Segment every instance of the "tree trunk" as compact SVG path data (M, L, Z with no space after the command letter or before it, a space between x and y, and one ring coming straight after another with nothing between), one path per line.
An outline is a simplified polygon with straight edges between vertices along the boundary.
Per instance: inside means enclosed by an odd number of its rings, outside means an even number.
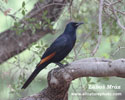
M0 34L0 64L19 53L26 49L29 45L38 40L42 37L48 33L52 33L53 30L49 28L49 24L47 22L44 17L42 17L44 13L44 11L47 11L47 13L45 17L48 19L50 19L50 23L58 19L57 18L60 14L62 10L62 9L65 5L67 0L45 0L42 2L38 1L34 6L34 7L23 19L19 21L20 27L18 27L14 26L7 30L1 33ZM24 29L25 26L30 24L34 25L40 22L44 23L44 26L43 26L39 29L36 28L35 30L36 30L34 34L32 34L33 29L29 28L28 29ZM23 29L23 32L19 35L17 34L15 30L13 30L14 28L21 29ZM36 20L31 22L27 21L27 19L31 19L33 18ZM44 28L45 25L48 25L48 27Z

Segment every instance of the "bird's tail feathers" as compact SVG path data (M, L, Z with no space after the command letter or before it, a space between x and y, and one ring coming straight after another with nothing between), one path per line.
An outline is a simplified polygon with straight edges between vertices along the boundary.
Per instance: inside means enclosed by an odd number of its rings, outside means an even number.
M27 80L21 89L25 89L32 81L42 69L44 69L47 65L46 64L42 64L42 65L37 66L35 70L33 71L31 75Z

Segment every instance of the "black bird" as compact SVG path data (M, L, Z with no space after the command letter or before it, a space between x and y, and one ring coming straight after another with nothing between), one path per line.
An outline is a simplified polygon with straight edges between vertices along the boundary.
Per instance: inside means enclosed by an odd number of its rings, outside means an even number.
M56 63L57 65L61 66L63 65L59 62L62 60L67 56L72 49L76 41L76 30L79 25L84 24L82 23L75 22L71 22L67 24L65 29L63 33L55 40L45 52L42 57L40 62L39 63L36 67L36 68L28 79L23 86L22 89L25 89L32 81L41 70L45 68L48 64L52 63Z

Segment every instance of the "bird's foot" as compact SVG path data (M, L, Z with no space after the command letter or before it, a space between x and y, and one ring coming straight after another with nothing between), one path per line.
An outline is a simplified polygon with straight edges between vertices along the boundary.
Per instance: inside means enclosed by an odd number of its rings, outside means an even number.
M56 63L59 67L63 68L69 65L68 63L64 65L61 63Z
M68 63L63 66L65 67L71 65Z

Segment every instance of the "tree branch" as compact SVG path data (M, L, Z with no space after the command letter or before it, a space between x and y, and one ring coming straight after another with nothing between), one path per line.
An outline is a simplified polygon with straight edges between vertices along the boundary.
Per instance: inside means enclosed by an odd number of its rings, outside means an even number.
M108 77L115 76L125 78L125 59L112 60L108 59L100 58L87 58L85 59L79 60L72 63L68 66L64 68L56 68L50 71L48 75L48 87L43 90L39 93L34 95L23 98L20 100L68 100L67 96L68 96L67 92L68 92L69 87L72 80L82 77L89 77L87 76L96 77Z
M95 48L92 52L93 57L94 56L98 49L101 42L102 34L102 16L103 6L104 0L100 0L99 9L98 22L99 30L98 34L99 32L99 35L96 47Z
M19 53L26 49L29 45L38 40L42 37L48 33L52 33L53 30L48 27L45 28L41 27L40 29L36 29L35 33L33 35L32 33L33 29L32 28L24 29L25 25L32 24L38 24L39 22L44 23L44 26L48 24L44 18L42 16L44 12L44 11L48 11L47 12L46 18L50 19L50 23L58 19L57 18L60 14L62 9L60 8L63 8L67 2L66 1L68 0L57 0L59 1L53 0L45 0L42 2L38 1L34 6L34 8L25 16L24 17L19 23L20 23L20 27L17 27L17 29L23 29L23 33L22 31L21 35L17 35L17 34L15 30L11 30L14 28L16 28L16 26L14 26L7 30L1 33L0 34L0 64L5 61ZM29 22L25 19L31 19L34 18L35 20L35 22ZM37 6L38 4L39 6L39 7Z
M107 4L105 1L104 3L107 7L113 14L115 18L115 19L117 22L117 23L121 28L121 29L125 30L125 26L121 24L120 20L117 13L119 13L123 15L125 15L125 12L123 12L114 8L114 5L118 3L122 3L122 0L120 0L113 2L107 1Z

